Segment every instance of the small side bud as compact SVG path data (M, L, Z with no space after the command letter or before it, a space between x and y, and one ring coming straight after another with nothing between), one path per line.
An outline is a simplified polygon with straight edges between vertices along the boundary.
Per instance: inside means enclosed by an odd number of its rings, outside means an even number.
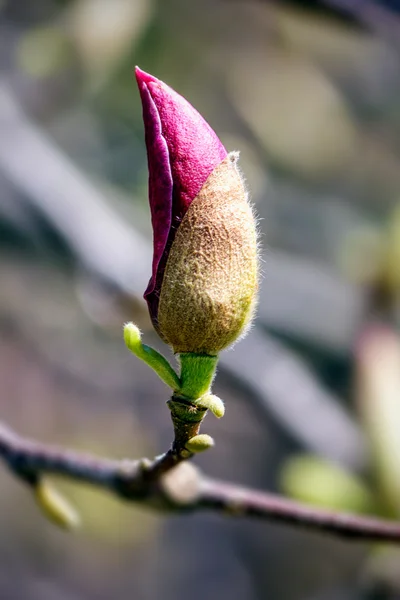
M200 434L191 438L185 445L186 449L193 453L199 453L204 451L214 446L214 441L212 437L207 434Z
M63 495L46 480L40 480L34 489L34 495L37 503L45 516L52 522L63 529L70 530L76 529L80 524L80 517L75 509L66 499Z
M124 338L127 348L137 357L142 360L155 371L162 381L174 391L176 392L180 390L180 380L178 376L167 360L158 352L149 346L142 343L141 338L141 334L139 328L131 322L125 324L124 329Z
M126 346L134 353L136 354L136 349L141 347L141 334L139 329L134 323L130 322L125 324L124 329L124 338Z
M225 407L223 401L219 397L215 395L210 394L203 397L196 403L199 407L208 409L218 418L224 417L225 412Z

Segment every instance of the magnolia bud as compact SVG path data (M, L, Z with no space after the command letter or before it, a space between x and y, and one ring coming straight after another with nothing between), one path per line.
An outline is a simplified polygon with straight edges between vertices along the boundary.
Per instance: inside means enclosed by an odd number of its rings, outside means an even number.
M149 192L154 238L153 274L145 294L153 324L161 337L178 353L190 353L214 355L235 341L245 330L251 319L255 303L258 273L256 225L241 176L237 167L237 153L228 154L212 129L189 103L161 81L137 69L136 73L142 100L149 168Z

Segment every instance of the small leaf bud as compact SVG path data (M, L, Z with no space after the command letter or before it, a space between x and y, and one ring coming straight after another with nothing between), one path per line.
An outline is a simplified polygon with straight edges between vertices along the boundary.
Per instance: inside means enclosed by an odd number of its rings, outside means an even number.
M199 453L204 451L210 448L214 445L214 441L212 437L207 434L200 434L191 438L185 445L186 449L193 453Z

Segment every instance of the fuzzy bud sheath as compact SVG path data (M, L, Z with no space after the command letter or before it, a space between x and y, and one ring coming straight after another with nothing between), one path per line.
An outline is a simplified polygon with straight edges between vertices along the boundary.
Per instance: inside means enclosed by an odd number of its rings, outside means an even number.
M241 177L236 167L237 154L232 153L214 169L199 193L191 204L176 234L168 259L161 289L158 315L160 330L176 352L215 354L234 342L244 330L252 315L257 281L257 266L256 233L252 211L246 199L246 194Z
M171 345L175 353L186 354L214 355L231 344L245 331L254 311L257 287L258 271L256 225L241 175L237 167L238 153L228 154L216 135L199 113L183 98L161 81L137 68L136 75L142 100L149 171L149 195L154 239L153 272L145 296L155 328L164 341Z

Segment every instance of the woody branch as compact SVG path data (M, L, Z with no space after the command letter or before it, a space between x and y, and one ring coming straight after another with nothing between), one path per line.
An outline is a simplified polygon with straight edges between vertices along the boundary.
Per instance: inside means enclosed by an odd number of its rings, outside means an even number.
M123 500L140 503L161 511L191 512L209 510L229 516L253 517L262 520L279 522L302 528L359 541L382 541L400 543L400 523L319 509L272 494L263 492L207 477L180 455L180 459L173 458L173 449L155 460L114 460L96 457L42 444L23 438L2 424L0 430L0 456L14 474L30 485L45 474L55 474L96 486L108 491Z

